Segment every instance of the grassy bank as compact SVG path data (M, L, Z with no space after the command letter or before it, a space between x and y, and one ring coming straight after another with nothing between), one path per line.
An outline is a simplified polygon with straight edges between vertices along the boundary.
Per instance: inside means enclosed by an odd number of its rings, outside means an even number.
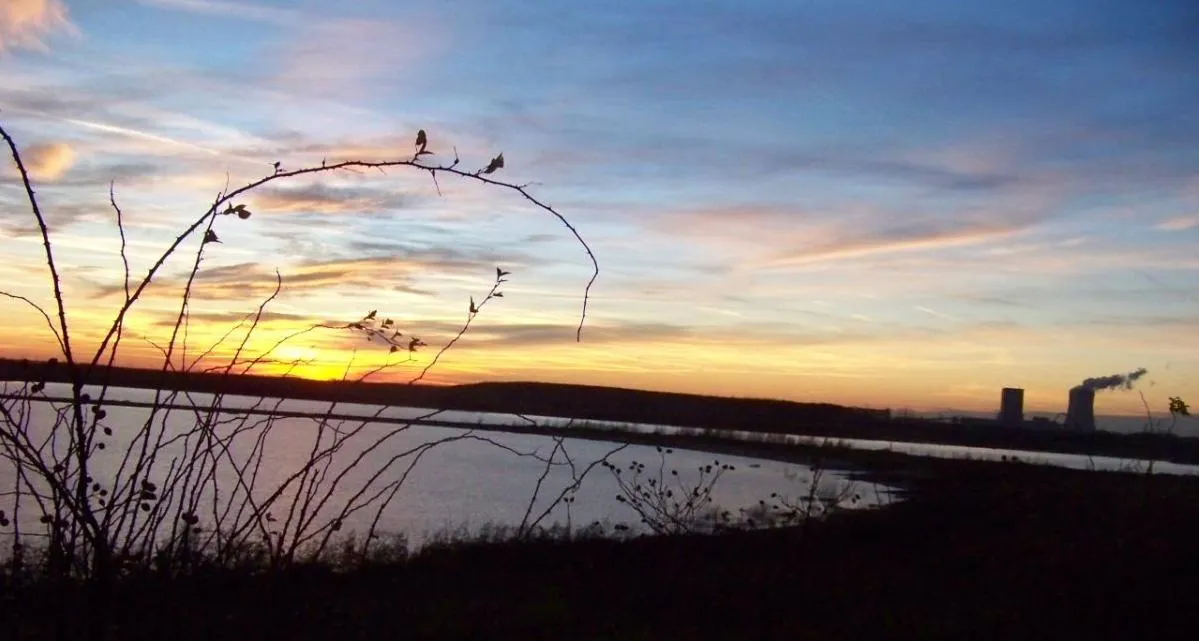
M813 527L704 536L468 543L435 546L413 557L378 559L363 566L306 565L280 573L222 572L164 580L149 577L127 582L100 596L56 586L35 586L4 595L5 628L17 638L86 637L89 601L103 597L106 638L256 639L395 638L426 639L528 638L617 639L696 639L825 638L832 639L1165 638L1187 633L1199 598L1199 557L1192 552L1199 537L1199 482L1193 479L1091 473L1027 466L941 461L907 476L915 491L909 500L874 512L846 513Z

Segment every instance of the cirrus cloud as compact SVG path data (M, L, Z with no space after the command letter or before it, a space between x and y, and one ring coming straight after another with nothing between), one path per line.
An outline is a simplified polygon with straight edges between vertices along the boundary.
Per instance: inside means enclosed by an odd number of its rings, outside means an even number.
M1183 231L1199 227L1199 215L1183 216L1176 217L1159 222L1154 228L1161 231Z

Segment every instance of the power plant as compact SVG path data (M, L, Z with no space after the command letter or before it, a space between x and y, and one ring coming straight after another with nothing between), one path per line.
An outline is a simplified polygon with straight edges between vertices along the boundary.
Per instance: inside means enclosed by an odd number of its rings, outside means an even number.
M1062 429L1079 432L1093 432L1097 430L1094 407L1096 393L1105 390L1131 390L1139 379L1148 373L1144 367L1131 372L1084 379L1082 383L1071 388L1068 393L1068 402L1064 425L1048 418L1036 417L1026 421L1023 410L1025 392L1022 388L1002 387L999 414L993 419L955 417L954 422L961 425L998 426L1015 428Z
M1024 390L1019 388L1003 388L1001 394L1001 407L999 415L999 420L1000 424L1006 427L1022 427L1024 423L1023 406L1024 394Z
M1076 386L1069 391L1069 401L1065 424L1066 428L1075 431L1096 431L1094 411L1095 390L1089 387L1081 386Z

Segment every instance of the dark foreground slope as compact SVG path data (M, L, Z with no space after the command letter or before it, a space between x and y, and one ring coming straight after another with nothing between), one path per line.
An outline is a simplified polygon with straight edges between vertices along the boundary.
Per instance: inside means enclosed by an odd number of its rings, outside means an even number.
M1068 639L1193 638L1199 595L1199 494L1195 480L1136 477L983 464L937 463L923 474L912 500L872 513L849 514L813 528L737 533L730 536L461 546L432 551L404 563L376 566L338 575L315 567L275 576L224 576L127 586L112 593L110 639L485 639ZM20 638L50 638L53 622L82 621L81 604L61 592L7 604L6 616L22 618L22 626L4 625Z

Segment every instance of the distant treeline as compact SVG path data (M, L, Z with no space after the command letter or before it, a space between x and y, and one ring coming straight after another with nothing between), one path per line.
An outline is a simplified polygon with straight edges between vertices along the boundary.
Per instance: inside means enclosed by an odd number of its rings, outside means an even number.
M102 367L85 374L84 383L122 387L216 393L482 412L513 413L602 421L613 421L851 438L935 443L1141 458L1154 458L1199 464L1199 439L1145 433L1127 434L1020 429L993 425L955 425L927 419L892 418L889 411L850 407L824 403L804 403L781 400L720 397L594 386L523 382L500 382L445 386L368 382L318 381L301 378L210 373L188 373L143 369ZM0 359L0 380L58 382L70 382L65 363Z

